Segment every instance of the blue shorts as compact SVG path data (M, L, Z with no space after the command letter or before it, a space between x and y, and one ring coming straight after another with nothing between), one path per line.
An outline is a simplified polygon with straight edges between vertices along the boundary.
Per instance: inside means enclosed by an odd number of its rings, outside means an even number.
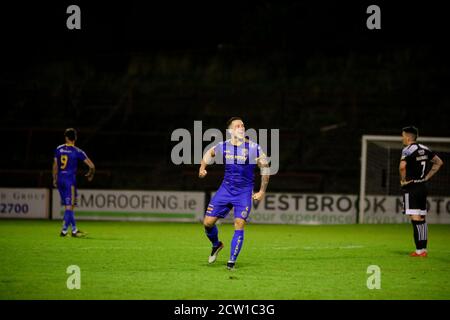
M246 190L238 194L232 194L223 184L221 186L211 200L206 211L205 215L214 217L225 218L229 214L230 210L234 207L234 218L240 218L246 221L250 213L252 205L252 189Z
M60 181L58 178L58 190L60 195L61 201L61 205L68 206L75 206L77 205L78 195L76 185L74 181L72 180L61 179Z

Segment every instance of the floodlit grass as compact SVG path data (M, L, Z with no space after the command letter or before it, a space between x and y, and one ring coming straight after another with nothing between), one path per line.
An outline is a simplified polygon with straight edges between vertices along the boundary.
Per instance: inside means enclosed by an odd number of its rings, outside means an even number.
M219 237L226 245L213 266L207 263L210 245L200 224L127 222L78 222L79 228L90 234L85 238L59 238L60 222L1 220L0 228L0 299L211 299L391 299L450 299L450 225L429 225L429 258L413 258L408 255L413 250L412 227L408 225L337 225L331 226L247 225L244 244L234 271L226 270L233 230L232 225L219 225ZM65 271L69 265L78 265L81 271L81 290L69 290L65 284L69 276ZM366 269L371 265L378 265L381 271L381 289L368 290L366 283L369 276Z

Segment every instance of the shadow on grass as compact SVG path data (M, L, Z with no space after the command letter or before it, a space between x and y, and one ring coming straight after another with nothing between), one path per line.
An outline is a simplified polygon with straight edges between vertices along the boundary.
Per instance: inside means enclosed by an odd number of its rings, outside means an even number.
M396 255L408 257L413 250L409 251L405 250L393 250L390 252Z
M237 262L235 267L234 270L228 270L226 261L222 262L216 262L211 264L205 263L206 264L201 264L198 266L214 269L222 269L226 271L233 272L238 272L239 270L248 271L252 269L253 267L254 269L261 268L263 265L261 261L261 263L255 262L242 262L244 263Z
M88 235L84 237L74 237L74 239L85 240L89 240L106 241L122 241L125 239L119 238L107 238L103 237L97 238L99 237L93 237L89 235Z
M435 254L433 254L433 252L428 251L428 257L410 257L410 254L414 251L412 250L408 251L404 250L395 250L390 252L394 253L392 254L409 258L413 260L423 260L425 261L430 259L446 263L450 263L450 258L443 256L439 252Z

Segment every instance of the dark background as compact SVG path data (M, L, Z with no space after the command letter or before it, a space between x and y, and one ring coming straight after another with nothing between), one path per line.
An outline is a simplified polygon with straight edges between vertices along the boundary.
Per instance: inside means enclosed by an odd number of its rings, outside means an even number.
M449 53L448 46L449 28L443 1L413 3L406 1L288 1L282 2L254 1L169 1L150 3L139 1L75 1L19 2L1 5L0 30L1 35L0 126L0 187L50 187L52 158L55 147L63 142L63 132L66 127L76 127L79 132L78 144L96 163L98 174L90 185L81 178L78 187L131 189L212 190L219 185L223 167L213 167L205 180L196 179L198 167L192 165L174 166L170 159L172 131L178 127L193 131L193 120L203 120L203 128L225 128L226 120L232 116L242 116L248 128L279 128L281 136L280 173L271 179L269 191L333 192L356 193L359 187L361 134L399 135L403 126L415 124L423 136L449 136ZM75 3L81 7L81 30L66 29L67 7ZM381 7L381 30L366 29L367 6L375 4Z

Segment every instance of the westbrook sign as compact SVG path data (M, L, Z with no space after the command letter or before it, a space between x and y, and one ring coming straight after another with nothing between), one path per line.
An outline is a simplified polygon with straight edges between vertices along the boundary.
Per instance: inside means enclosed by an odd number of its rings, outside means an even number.
M359 198L355 195L323 194L268 193L261 201L254 201L251 212L249 216L249 222L253 223L272 224L352 224L356 223L357 212L359 205ZM409 223L409 218L402 214L403 205L401 197L378 195L376 196L367 196L364 201L365 215L364 223L372 223L376 224L387 223ZM427 217L427 221L437 224L441 223L446 224L450 223L450 198L446 197L429 197L428 205L429 211ZM233 210L231 213L224 221L233 223Z

